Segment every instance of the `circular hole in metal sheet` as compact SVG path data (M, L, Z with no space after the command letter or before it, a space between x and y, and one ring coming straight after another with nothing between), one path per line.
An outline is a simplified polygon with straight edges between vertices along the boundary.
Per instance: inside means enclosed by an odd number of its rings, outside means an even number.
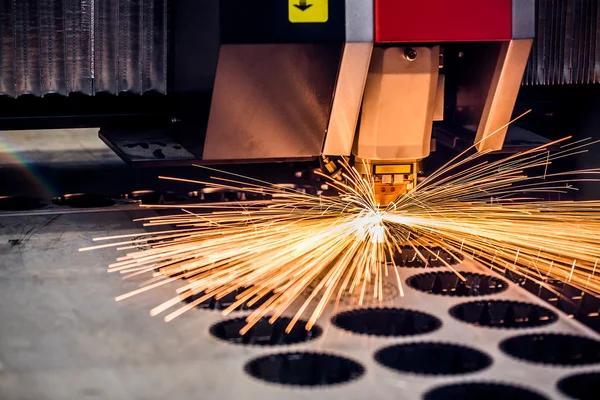
M0 196L0 211L24 211L42 208L47 205L40 199L22 196Z
M322 333L322 329L316 325L308 332L305 327L308 321L298 320L289 333L284 332L292 319L285 317L280 317L272 324L269 323L269 317L263 317L245 334L241 336L240 331L246 324L245 318L237 318L223 321L213 325L210 329L210 333L214 336L229 343L251 345L266 346L289 345L312 340L318 338Z
M63 196L59 199L52 202L55 204L61 206L69 206L73 208L96 208L107 207L111 206L115 204L114 200L108 197L102 195L94 194L69 194Z
M432 294L451 296L478 296L489 295L505 291L508 287L508 283L501 279L491 276L483 274L467 272L461 272L461 274L466 280L461 280L454 272L444 271L419 274L411 277L407 281L408 285L420 291Z
M468 347L453 344L433 342L419 342L388 346L376 352L375 359L380 364L397 371L427 375L453 375L471 373L485 369L493 363L491 357L481 351Z
M252 376L266 382L298 386L320 386L340 384L351 381L360 377L364 374L364 367L355 361L339 356L321 353L301 352L290 352L263 356L248 362L245 366L245 371Z
M454 265L458 264L465 258L458 253L450 251L439 246L426 248L422 246L416 246L417 249L422 256L421 258L412 246L401 246L402 253L397 251L394 254L394 261L395 265L400 267L419 268L431 267L431 268L448 266L445 264ZM425 258L426 262L422 259Z
M196 308L214 310L221 310L225 309L235 302L238 295L244 292L248 288L242 288L232 292L225 296L219 299L212 297L196 305ZM256 309L266 302L273 294L267 294L255 302L250 305L246 302L242 303L235 311L243 311ZM201 293L193 295L185 299L184 301L189 304L199 299L206 294L202 291Z
M583 373L569 376L559 381L557 386L560 391L569 397L580 400L597 400L600 394L600 372L590 372L588 373Z
M442 386L432 389L423 396L425 400L501 400L507 399L514 400L546 400L547 398L531 390L515 386L497 383L479 382L467 382Z
M499 328L525 328L542 326L550 324L554 322L558 319L558 315L550 309L533 304L513 301L493 300L484 300L458 304L451 308L449 312L455 318L464 322L479 326Z
M536 363L552 364L557 365L584 365L600 363L600 341L595 340L582 336L548 333L538 333L534 334L521 335L506 339L500 343L500 349L504 352L519 359Z
M354 333L379 336L405 336L429 333L434 331L440 328L442 324L439 319L429 314L412 310L396 308L365 308L339 313L332 318L332 323L336 326L340 328Z

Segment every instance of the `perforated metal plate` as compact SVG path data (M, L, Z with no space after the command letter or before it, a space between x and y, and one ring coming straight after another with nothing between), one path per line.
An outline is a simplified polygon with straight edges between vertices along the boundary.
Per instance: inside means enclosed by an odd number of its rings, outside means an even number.
M371 327L359 319L350 324L358 333L337 327L330 321L334 315L358 308L350 302L338 310L328 309L318 323L323 332L307 340L286 341L272 338L276 331L257 329L258 340L242 339L233 343L213 336L210 331L215 324L248 315L252 310L238 311L224 318L218 310L196 308L170 323L148 316L148 310L173 295L174 286L159 288L119 303L114 302L114 297L137 287L137 281L121 281L121 276L106 274L106 267L119 254L113 250L79 253L77 248L92 245L92 237L141 232L141 227L130 220L149 214L140 212L105 212L98 213L21 217L0 217L0 390L4 398L63 399L105 398L110 399L189 399L193 398L224 399L418 399L429 393L427 398L460 398L465 389L474 388L483 393L500 390L515 397L533 392L545 398L568 399L558 388L558 382L568 377L600 370L599 363L579 365L577 355L569 358L569 365L556 366L545 356L543 364L522 360L503 351L499 344L523 335L546 336L550 334L572 335L598 341L599 335L556 309L557 318L544 325L515 324L499 328L506 311L488 306L493 327L463 322L449 311L460 304L493 300L511 301L553 308L517 285L468 260L456 267L460 270L493 276L495 282L505 281L508 289L474 297L437 295L415 289L405 282L411 277L423 273L443 272L445 268L400 268L406 296L390 296L391 300L380 305L370 304L371 308L382 307L413 310L436 317L442 323L438 329L429 329L406 336L365 334ZM492 362L448 373L460 360L460 351L434 353L435 349L449 346L426 346L432 354L424 363L445 364L441 374L425 375L422 370L403 371L380 364L375 354L388 347L401 346L412 351L424 347L424 343L443 343L453 345L452 349L470 348L484 354ZM531 316L515 309L515 320ZM273 345L252 345L263 340ZM573 347L566 346L560 351L567 352ZM358 319L364 313L353 313Z

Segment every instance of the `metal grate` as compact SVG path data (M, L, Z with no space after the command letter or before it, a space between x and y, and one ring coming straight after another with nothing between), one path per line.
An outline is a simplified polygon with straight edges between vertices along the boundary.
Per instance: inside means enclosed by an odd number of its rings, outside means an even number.
M0 0L0 94L15 97L26 94L38 96L53 93L65 95L76 92L91 95L101 92L111 93L128 92L138 94L150 91L166 93L167 15L166 0Z
M287 317L283 317L279 318L272 323L270 321L270 316L264 316L255 325L246 332L242 333L242 330L247 322L244 317L225 320L211 326L210 333L215 337L229 343L236 344L259 346L281 346L290 345L313 340L319 337L323 332L322 328L316 324L309 330L304 329L308 322L304 320L298 320L288 333L287 326L291 323L292 319Z
M573 84L596 83L600 81L600 30L597 25L600 18L600 8L597 0L536 0L536 38L533 43L532 52L524 75L523 84L528 85Z

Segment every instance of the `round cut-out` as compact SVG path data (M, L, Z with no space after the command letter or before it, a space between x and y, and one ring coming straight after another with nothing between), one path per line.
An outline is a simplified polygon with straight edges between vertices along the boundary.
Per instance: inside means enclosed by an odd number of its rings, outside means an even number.
M322 334L322 329L318 326L313 326L310 331L305 330L306 321L298 320L289 333L286 333L286 328L292 319L285 317L280 317L272 324L269 323L269 317L263 317L247 332L241 336L240 331L246 324L245 318L237 318L224 321L215 324L210 328L210 332L213 336L231 343L238 344L265 346L290 345L315 339Z
M498 293L505 291L508 287L508 283L501 279L491 276L483 274L467 272L460 272L465 280L460 279L459 276L452 272L447 271L445 272L436 272L420 274L410 277L407 281L408 285L417 290L432 294L450 296L480 296Z
M472 348L454 344L431 342L418 342L390 346L379 350L375 355L375 360L385 366L400 372L406 372L427 375L454 375L470 373L485 369L492 364L492 359L487 354Z
M364 374L364 367L358 363L349 359L329 354L305 352L292 352L268 355L254 359L246 364L245 369L247 373L256 378L268 382L286 385L303 386L320 386L340 384L357 379Z
M550 324L554 322L558 319L558 315L550 309L533 304L513 301L495 300L484 300L458 304L451 308L449 312L455 318L461 321L478 326L498 328L525 328L542 326Z
M535 363L539 363L559 365L584 365L600 363L600 341L595 340L582 336L547 333L538 333L534 334L522 335L506 339L500 343L501 350L510 355L519 359Z
M379 336L405 336L429 333L439 329L441 322L438 318L426 313L406 309L392 308L364 308L340 313L332 318L332 323L336 326L340 328L354 333Z

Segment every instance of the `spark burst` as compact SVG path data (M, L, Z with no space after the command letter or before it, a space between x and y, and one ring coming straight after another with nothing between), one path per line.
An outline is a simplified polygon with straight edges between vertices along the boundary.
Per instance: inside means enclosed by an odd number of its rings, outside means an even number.
M242 335L264 315L274 321L295 304L298 308L288 327L288 332L303 314L310 315L305 329L310 329L331 301L337 305L344 296L356 296L360 305L368 294L378 301L384 300L384 283L389 277L396 280L402 296L402 283L392 255L406 246L412 247L425 264L432 254L431 246L443 247L459 264L458 254L500 272L513 271L551 288L546 282L551 279L563 281L595 295L600 294L600 280L596 272L600 250L600 201L547 201L540 198L546 194L573 191L573 181L597 181L598 169L549 174L548 166L556 160L586 152L591 140L567 143L567 138L492 162L481 159L487 152L476 153L469 148L418 184L415 190L399 197L387 207L379 207L374 196L372 176L363 177L344 160L339 161L343 179L325 178L340 194L334 197L318 196L230 173L207 182L167 177L161 178L200 184L219 190L235 190L267 196L269 200L228 203L186 205L180 214L143 218L144 225L151 227L176 225L176 229L162 230L151 233L114 236L94 239L111 243L81 249L81 251L108 247L131 251L109 266L109 272L119 272L126 279L149 275L140 288L116 298L120 300L175 281L182 282L174 297L151 310L150 315L166 314L165 321L170 321L212 297L219 299L232 293L239 293L234 303L224 310L225 315L245 303L250 306L262 302L248 317ZM441 262L463 280L463 275L441 257ZM553 154L547 149L560 146ZM190 211L204 208L212 211Z

